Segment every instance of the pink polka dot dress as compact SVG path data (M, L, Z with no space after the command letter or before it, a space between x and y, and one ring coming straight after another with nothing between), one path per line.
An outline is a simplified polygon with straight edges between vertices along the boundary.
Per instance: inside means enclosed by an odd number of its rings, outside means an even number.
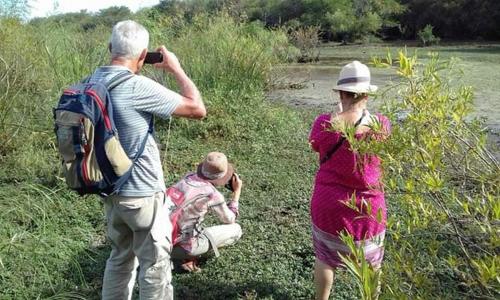
M356 243L359 247L363 247L367 261L375 266L379 266L383 257L383 241L385 233L386 215L386 208L383 191L380 182L381 178L380 159L375 156L361 156L351 151L348 141L344 141L328 160L321 164L316 174L310 208L314 248L316 257L323 262L333 267L338 267L343 265L337 253L349 254L349 248L340 240L339 235L343 230L353 236ZM322 114L315 120L310 135L309 140L314 151L318 152L320 161L334 145L338 143L342 136L340 132L325 130L330 127L331 114ZM385 116L376 115L386 132L390 132L390 122ZM345 203L351 202L353 196L355 197L357 210L350 207ZM370 133L357 134L356 138L360 139ZM371 206L371 211L368 211L368 202Z

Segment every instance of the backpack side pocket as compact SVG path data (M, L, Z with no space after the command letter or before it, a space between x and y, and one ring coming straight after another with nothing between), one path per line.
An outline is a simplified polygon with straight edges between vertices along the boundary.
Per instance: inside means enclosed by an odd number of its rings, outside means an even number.
M104 147L106 155L114 171L117 176L122 176L130 169L132 165L132 161L130 160L116 136L111 136L105 143Z
M80 189L94 185L102 180L103 176L97 163L93 141L94 135L94 125L86 116L82 114L64 110L57 110L55 113L56 133L58 149L63 159L63 169L66 181L69 187L73 189Z

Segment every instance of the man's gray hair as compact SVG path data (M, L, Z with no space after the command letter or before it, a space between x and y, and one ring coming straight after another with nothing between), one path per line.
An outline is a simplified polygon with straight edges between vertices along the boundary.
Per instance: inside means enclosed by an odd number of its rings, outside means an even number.
M142 51L148 47L149 39L149 33L143 26L136 22L131 20L126 20L117 23L113 28L110 42L111 44L111 53L113 58L118 57L123 57L129 59L133 59L138 58Z

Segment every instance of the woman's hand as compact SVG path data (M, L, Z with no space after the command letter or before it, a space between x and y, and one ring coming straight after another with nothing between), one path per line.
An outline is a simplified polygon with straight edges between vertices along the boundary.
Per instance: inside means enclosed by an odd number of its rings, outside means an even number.
M232 178L232 186L234 190L234 192L241 192L242 185L243 185L242 181L236 172Z
M240 197L242 186L242 181L236 173L235 172L231 180L232 185L233 189L232 201L238 202Z

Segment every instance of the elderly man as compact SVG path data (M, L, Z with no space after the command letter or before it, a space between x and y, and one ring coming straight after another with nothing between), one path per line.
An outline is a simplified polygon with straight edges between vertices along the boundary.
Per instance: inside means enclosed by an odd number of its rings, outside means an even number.
M173 299L171 282L170 254L172 245L169 240L171 227L165 206L165 185L158 148L152 135L151 121L154 116L165 118L176 116L197 119L205 118L206 110L198 90L185 73L175 55L162 46L157 49L163 56L163 61L153 65L172 74L175 78L180 89L179 94L148 78L139 74L144 64L149 41L148 31L141 25L129 20L117 23L113 29L109 46L111 57L110 65L98 67L89 80L93 82L106 82L120 73L127 72L135 75L114 88L110 94L113 104L113 113L121 144L129 157L135 157L140 149L145 137L147 138L143 151L135 162L130 178L120 189L118 193L104 199L107 221L107 231L112 250L105 269L102 292L102 299L131 299L138 264L140 266L139 283L141 299Z

